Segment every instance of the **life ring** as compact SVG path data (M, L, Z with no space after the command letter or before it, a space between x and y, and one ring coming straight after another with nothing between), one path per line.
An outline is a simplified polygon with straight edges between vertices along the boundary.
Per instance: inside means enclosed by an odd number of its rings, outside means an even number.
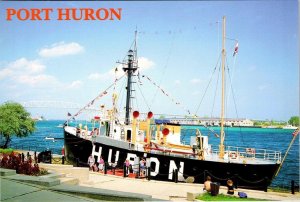
M237 159L237 152L230 152L229 155L230 159Z

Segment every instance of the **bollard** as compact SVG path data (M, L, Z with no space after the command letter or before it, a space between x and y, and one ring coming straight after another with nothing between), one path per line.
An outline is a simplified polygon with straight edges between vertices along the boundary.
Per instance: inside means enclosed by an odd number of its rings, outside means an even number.
M23 152L21 155L22 162L24 162L25 157Z
M79 160L80 159L76 158L76 167L79 167Z
M291 193L294 194L295 194L295 181L293 180L291 180Z
M147 169L147 173L148 181L150 181L151 175L151 170L149 166Z
M113 175L115 175L115 168L116 170L115 166L112 166Z
M104 162L104 173L106 176L107 172L107 162Z
M34 153L34 157L35 163L37 163L37 159L36 150Z
M66 157L62 156L62 164L65 164L65 158Z
M172 179L174 179L174 181L176 184L175 179L175 170L173 168L172 175Z
M52 164L52 154L50 152L50 164Z
M175 169L175 183L178 183L178 169Z
M127 177L127 167L125 163L124 162L123 169L123 176L124 178Z
M265 177L266 184L264 190L266 192L267 192L269 181L268 177Z
M235 186L235 189L239 188L238 187L238 175L236 174L235 173L233 181Z
M139 178L140 177L140 173L141 169L140 168L140 164L138 164L138 173L137 177Z

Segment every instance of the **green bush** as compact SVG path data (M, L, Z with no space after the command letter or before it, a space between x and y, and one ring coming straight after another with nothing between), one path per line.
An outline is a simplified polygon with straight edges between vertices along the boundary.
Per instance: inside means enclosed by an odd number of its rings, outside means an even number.
M11 154L13 151L13 149L11 148L4 149L0 148L0 153L7 154Z

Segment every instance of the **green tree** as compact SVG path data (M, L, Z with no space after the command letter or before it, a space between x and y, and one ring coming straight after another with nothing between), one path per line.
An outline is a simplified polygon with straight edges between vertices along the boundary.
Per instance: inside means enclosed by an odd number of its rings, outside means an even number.
M299 116L293 116L289 119L288 123L291 125L295 126L299 126Z
M0 106L0 135L6 139L4 143L1 143L0 147L5 148L7 148L12 136L23 137L25 137L31 134L35 131L35 124L34 120L30 117L30 113L25 110L23 106L18 103L12 102L7 102L1 105Z

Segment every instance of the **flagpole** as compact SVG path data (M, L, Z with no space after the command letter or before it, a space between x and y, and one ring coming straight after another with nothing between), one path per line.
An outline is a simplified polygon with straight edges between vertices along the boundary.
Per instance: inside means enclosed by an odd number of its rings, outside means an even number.
M283 164L283 163L285 160L289 151L295 140L299 132L299 128L297 128L293 133L293 138L290 143L288 148L280 165L275 175L275 177L277 176Z

